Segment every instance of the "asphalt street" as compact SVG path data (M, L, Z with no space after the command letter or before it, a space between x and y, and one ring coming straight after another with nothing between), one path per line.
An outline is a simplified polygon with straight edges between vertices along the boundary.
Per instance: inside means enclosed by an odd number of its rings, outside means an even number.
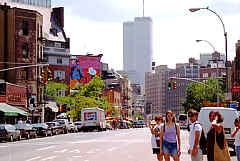
M0 143L0 161L157 161L156 156L152 154L151 143L151 136L150 132L148 128L143 128L139 129L127 129L113 130L101 132L75 133L59 135L50 137L33 139L27 140L23 140L11 143L8 142L4 143ZM188 145L188 131L181 131L182 150L181 161L190 161L190 157L187 153ZM232 157L232 161L236 161L236 157Z

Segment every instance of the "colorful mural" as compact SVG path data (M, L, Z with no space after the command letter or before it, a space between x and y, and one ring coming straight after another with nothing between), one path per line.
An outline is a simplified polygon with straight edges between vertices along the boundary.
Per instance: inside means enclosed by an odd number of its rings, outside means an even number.
M101 66L100 59L101 61L102 54L101 54L97 56L82 55L74 56L71 57L70 62L70 89L71 89L76 85L80 83L85 84L91 81L91 78L92 80L95 75L100 76Z

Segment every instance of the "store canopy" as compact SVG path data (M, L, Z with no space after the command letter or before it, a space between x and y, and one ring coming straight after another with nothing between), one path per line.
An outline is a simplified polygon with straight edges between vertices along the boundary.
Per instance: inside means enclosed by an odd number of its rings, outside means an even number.
M56 102L49 102L51 101L47 102L46 107L48 107L54 112L58 112L58 107L56 106Z
M19 114L22 115L27 116L28 113L24 111L13 106L9 105L5 103L0 103L0 112L1 110L4 114L4 116L18 116Z

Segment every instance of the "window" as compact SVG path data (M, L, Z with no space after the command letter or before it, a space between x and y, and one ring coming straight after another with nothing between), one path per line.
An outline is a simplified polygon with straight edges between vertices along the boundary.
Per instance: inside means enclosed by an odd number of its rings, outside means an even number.
M24 58L28 58L29 51L28 44L24 43L22 47L22 57Z
M61 43L57 42L55 42L55 47L57 48L61 48Z
M60 90L59 92L58 90L58 96L65 97L65 91Z
M203 78L208 78L208 73L203 73Z
M29 26L28 21L23 21L22 27L23 33L23 35L27 36L28 34L28 29L29 28L28 24Z
M57 58L57 64L62 64L62 59L61 58Z
M54 79L59 80L65 80L65 71L54 71Z

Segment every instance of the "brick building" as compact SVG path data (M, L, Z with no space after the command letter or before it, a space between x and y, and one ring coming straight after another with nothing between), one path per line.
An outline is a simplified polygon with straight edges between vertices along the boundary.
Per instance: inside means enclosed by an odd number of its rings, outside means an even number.
M0 65L0 69L5 69L14 67L18 67L20 68L5 71L0 73L0 79L11 83L16 84L27 87L29 95L38 98L37 102L41 102L41 96L42 90L39 86L37 78L41 70L39 66L34 66L34 65L42 63L43 57L43 44L41 40L42 34L42 30L43 18L39 12L31 10L13 7L11 7L5 4L6 5L0 5ZM28 67L24 68L19 66L26 66L29 65L33 65L32 67Z

